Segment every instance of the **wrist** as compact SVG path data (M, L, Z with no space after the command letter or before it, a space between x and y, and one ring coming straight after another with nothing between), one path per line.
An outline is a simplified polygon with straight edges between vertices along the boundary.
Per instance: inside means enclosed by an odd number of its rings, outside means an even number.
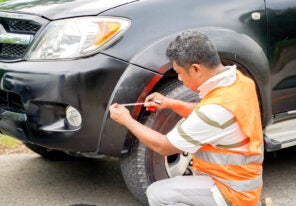
M176 100L174 99L172 99L168 98L166 102L166 108L173 110L174 110L176 104Z
M134 120L132 116L130 116L128 117L123 121L123 125L128 128L132 127L134 123L135 122L136 122L135 118Z

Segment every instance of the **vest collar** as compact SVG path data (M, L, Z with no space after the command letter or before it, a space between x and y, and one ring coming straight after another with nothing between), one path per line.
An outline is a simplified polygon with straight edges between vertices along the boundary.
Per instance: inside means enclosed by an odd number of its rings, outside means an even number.
M212 77L205 82L196 89L200 92L199 93L200 98L202 98L207 95L207 94L213 90L218 87L231 85L231 84L235 82L236 78L236 72L237 68L236 65L232 65L234 66L225 66L226 70L226 71Z

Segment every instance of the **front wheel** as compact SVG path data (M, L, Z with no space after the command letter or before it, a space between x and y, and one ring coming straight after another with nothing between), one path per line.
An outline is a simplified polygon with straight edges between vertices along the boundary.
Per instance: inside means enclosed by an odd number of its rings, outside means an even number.
M181 175L190 175L192 174L190 169L191 155L186 153L173 155L165 157L154 152L141 143L136 139L131 149L130 153L121 158L121 168L123 177L127 186L133 195L144 205L148 205L148 202L145 193L148 186L155 181ZM159 110L153 113L144 113L141 122L145 125L163 134L165 134L171 130L181 118L175 113L167 109ZM174 80L163 85L158 91L158 92L163 94L170 98L179 99L189 102L199 102L198 94L189 90L178 81Z

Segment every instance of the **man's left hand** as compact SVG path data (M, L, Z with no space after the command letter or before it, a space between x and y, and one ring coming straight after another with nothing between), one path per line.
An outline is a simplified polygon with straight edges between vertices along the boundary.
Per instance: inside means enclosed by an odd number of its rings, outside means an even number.
M110 115L110 116L112 119L120 124L125 125L125 123L131 119L132 118L128 109L127 109L123 106L117 103L115 103L109 107Z

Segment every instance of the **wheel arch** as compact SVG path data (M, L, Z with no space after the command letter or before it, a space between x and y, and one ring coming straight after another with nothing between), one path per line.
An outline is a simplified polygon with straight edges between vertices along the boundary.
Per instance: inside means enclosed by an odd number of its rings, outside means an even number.
M269 122L272 114L271 109L270 76L269 63L265 51L266 49L261 46L253 39L249 36L229 29L212 27L204 27L200 28L193 28L205 34L209 37L216 47L222 62L227 65L232 64L237 64L239 69L250 76L255 81L262 114L262 122L264 126ZM173 75L172 66L169 62L164 51L165 51L170 42L181 32L179 32L172 35L168 36L156 41L133 57L130 62L132 63L151 70L161 74L165 77L169 77ZM161 84L164 78L161 78L157 84Z

